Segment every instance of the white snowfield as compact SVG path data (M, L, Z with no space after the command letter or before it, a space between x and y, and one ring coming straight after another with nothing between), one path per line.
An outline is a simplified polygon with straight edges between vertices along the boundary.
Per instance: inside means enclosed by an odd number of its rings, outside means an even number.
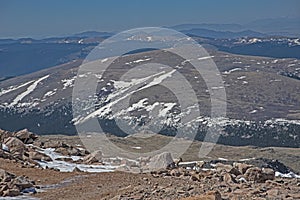
M114 87L117 89L114 91L106 97L105 102L107 102L107 104L103 106L99 109L91 113L84 117L79 118L75 121L75 125L76 124L82 123L92 118L97 117L107 117L112 111L113 106L129 97L134 93L156 85L158 85L168 78L173 76L171 75L177 71L175 69L168 72L163 71L147 77L138 79L132 79L129 81L113 81ZM141 105L143 104L139 104L135 105L132 106L135 106L141 107ZM161 111L161 115L162 115L167 111ZM171 104L166 107L170 108ZM138 86L142 86L139 89ZM133 89L133 88L137 88L138 89Z
M134 63L135 64L143 62L150 61L151 59L152 58L148 58L144 59L140 59L130 62L124 63L127 65L133 64Z
M0 96L2 96L3 95L19 89L26 86L31 83L35 81L30 81L25 83L24 83L18 86L12 86L5 90L4 89L0 91Z
M69 88L69 87L73 87L75 80L77 77L78 76L75 76L69 79L64 79L60 81L63 83L63 90Z
M294 172L290 172L286 174L281 173L279 172L275 172L275 176L277 177L288 178L298 178L299 180L300 176L300 175L295 174Z
M34 91L38 84L42 81L48 78L49 76L50 75L45 75L47 76L42 77L35 81L28 87L26 91L18 95L11 103L10 105L9 103L9 107L11 107L18 104L22 99Z
M105 163L105 165L93 165L79 164L62 161L56 160L59 158L72 158L73 161L76 161L82 158L77 156L73 156L67 157L69 156L63 156L55 152L54 153L55 149L51 148L47 148L49 149L40 149L40 153L41 152L49 156L54 161L49 162L39 161L37 161L41 167L46 168L58 169L62 172L72 172L76 167L82 171L87 172L111 172L115 170L118 166L113 166L108 163Z

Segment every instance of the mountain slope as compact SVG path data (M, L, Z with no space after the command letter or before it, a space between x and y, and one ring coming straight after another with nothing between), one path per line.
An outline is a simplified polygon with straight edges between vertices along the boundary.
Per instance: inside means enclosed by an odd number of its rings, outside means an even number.
M299 74L300 68L300 61L295 59L277 59L258 57L239 56L220 52L214 51L210 52L222 75L227 95L227 118L210 119L210 111L209 94L203 79L187 68L177 68L180 73L184 74L192 84L198 97L201 110L201 116L194 120L201 122L199 128L186 126L188 134L188 128L198 128L197 139L202 140L208 127L212 125L221 124L223 128L219 142L225 144L237 145L280 146L288 146L299 147L300 96L296 91L300 90ZM77 68L82 62L78 60L56 67L19 77L10 79L0 82L1 91L0 96L1 113L0 124L2 129L15 130L26 128L38 133L54 133L75 134L74 123L83 123L78 119L73 119L71 98L74 82L77 77ZM132 96L129 104L133 107L124 110L117 115L113 115L109 112L105 115L97 110L107 108L106 104L95 107L95 114L91 118L98 118L105 131L122 137L128 135L116 127L115 120L126 118L127 122L135 122L139 126L146 122L144 115L150 110L157 104L165 119L160 121L165 129L161 130L161 134L172 135L176 134L176 126L181 125L176 122L178 115L177 99L171 91L158 85L154 85ZM118 76L127 70L141 64L152 62L160 63L162 62L174 67L178 65L178 60L165 52L155 51L147 52L124 56L113 63L113 67L120 70L108 72L106 81L99 82L98 90L95 97L101 102L105 102L112 92L120 92L117 85ZM184 116L186 111L178 109ZM88 114L82 113L82 120ZM84 101L78 103L87 106ZM137 108L133 105L142 105Z

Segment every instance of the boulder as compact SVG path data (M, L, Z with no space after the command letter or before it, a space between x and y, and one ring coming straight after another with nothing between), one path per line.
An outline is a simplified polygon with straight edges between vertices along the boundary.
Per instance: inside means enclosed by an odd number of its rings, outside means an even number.
M274 180L275 178L275 171L273 169L269 168L262 168L262 181L265 182L267 180Z
M170 171L170 175L173 176L178 177L182 175L181 171L178 169L173 169Z
M233 176L229 173L225 173L222 178L223 178L223 180L224 182L229 184L234 183L236 183L237 182Z
M64 142L51 140L49 141L47 141L43 143L41 147L46 148L54 148L56 149L60 147L64 147L66 146L62 143Z
M248 169L252 167L252 165L250 165L243 163L234 163L233 166L239 170L241 174L244 174L247 170Z
M19 139L25 144L31 144L35 141L34 140L38 138L38 136L33 133L28 131L27 129L22 129L24 130L21 130L15 133L13 133L13 136L18 138Z
M8 171L6 171L2 169L0 169L0 182L10 182L14 177L15 179L15 175L12 174L7 172Z
M27 188L31 188L35 185L34 184L33 182L28 180L24 177L20 176L21 177L16 177L12 182L13 185L18 186L16 187L20 189L20 191L21 191Z
M234 166L224 164L222 163L216 163L216 166L215 167L218 172L224 171L229 172L233 167Z
M69 156L69 152L67 148L63 147L59 147L55 149L55 152L65 156Z
M12 197L21 195L21 194L20 190L16 189L10 189L3 191L3 192L2 196L5 197Z
M4 144L9 148L10 153L17 157L17 158L22 159L24 152L26 149L26 147L22 141L15 137L9 137L4 140Z
M33 160L44 161L48 161L46 162L52 161L51 157L50 157L47 155L40 152L34 151L30 152L28 154L29 159Z
M84 156L88 154L88 153L89 152L84 149L79 149L75 147L71 146L62 146L57 148L56 148L55 152L59 153L65 156Z
M171 153L165 152L160 154L159 154L151 158L149 163L146 166L147 168L151 170L164 169L171 167L174 163L173 159L171 155Z
M236 168L230 165L226 165L221 163L217 163L216 166L218 172L224 171L234 175L237 176L241 174L239 170Z
M197 167L202 168L203 168L204 164L205 166L205 161L197 161L196 164Z
M75 167L72 172L84 172L82 170L77 167Z
M11 137L12 137L12 133L7 131L5 131L1 129L0 130L0 143L2 143L6 138Z
M0 168L0 199L2 199L1 197L11 197L21 195L22 191L28 188L34 188L34 182L29 180L22 176L17 176L6 171Z
M245 177L248 181L252 181L260 183L262 183L268 180L274 180L275 176L275 173L273 169L267 168L263 168L263 169L256 167L252 167L247 170L244 175L245 175Z
M245 175L245 177L248 181L252 181L259 182L261 178L261 169L257 167L253 167L248 169L247 170L244 175Z
M120 163L122 165L124 165L130 167L139 167L137 162L133 160L126 159L122 159Z
M83 158L83 163L87 164L91 164L98 163L102 161L102 156L103 158L102 152L98 150L99 151L96 151L88 155Z

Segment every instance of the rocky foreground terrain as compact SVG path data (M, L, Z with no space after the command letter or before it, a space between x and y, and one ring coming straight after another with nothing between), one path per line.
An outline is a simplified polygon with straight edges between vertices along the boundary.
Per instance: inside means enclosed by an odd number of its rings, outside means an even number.
M2 147L0 151L0 195L0 199L16 196L16 198L33 199L162 199L291 199L300 199L300 177L289 167L277 160L266 158L238 159L240 160L220 158L214 160L212 155L211 159L183 162L189 157L184 155L183 159L173 159L171 154L166 152L149 158L144 158L143 161L138 162L124 158L106 158L98 151L90 153L83 147L78 138L62 136L60 140L56 137L46 136L40 137L26 130L15 132L9 132L0 130L0 142ZM133 173L137 168L141 170L137 173ZM142 169L153 169L146 172ZM299 162L298 159L292 162Z

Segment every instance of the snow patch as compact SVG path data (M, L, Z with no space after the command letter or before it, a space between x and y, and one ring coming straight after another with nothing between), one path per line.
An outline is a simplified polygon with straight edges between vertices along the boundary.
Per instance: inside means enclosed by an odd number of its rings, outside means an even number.
M56 153L54 148L49 148L47 149L40 149L40 152L45 154L49 156L54 161L49 162L39 161L37 161L41 167L46 168L57 169L61 171L62 172L72 172L76 167L82 171L87 172L111 172L115 170L117 166L108 165L110 164L100 165L93 165L81 164L71 163L63 161L59 161L56 159L61 158L67 158L67 156L61 156L60 154ZM72 160L75 161L80 159L80 157L76 156L71 156Z
M151 58L147 58L145 59L140 59L130 62L124 63L128 65L135 63L133 64L135 64L147 61L151 60Z
M277 177L288 178L300 178L300 175L295 174L294 172L290 172L286 174L281 173L279 172L275 172L275 176Z
M199 60L204 60L214 58L214 56L205 56L207 57L201 57L197 59Z
M253 114L257 112L257 110L253 110L248 113Z
M243 69L240 68L236 68L232 69L228 71L223 72L223 74L229 74L235 71L239 71Z
M1 96L8 93L19 89L35 81L30 81L28 82L27 82L18 86L12 86L5 90L2 89L0 92L0 96Z
M28 87L26 91L18 95L9 106L10 107L11 107L17 104L25 97L34 91L38 84L42 81L48 78L49 76L50 75L45 75L47 76L42 77L34 82L33 84Z
M68 88L69 87L73 87L74 82L77 77L77 76L72 77L74 78L68 79L64 79L60 81L63 83L63 90Z

